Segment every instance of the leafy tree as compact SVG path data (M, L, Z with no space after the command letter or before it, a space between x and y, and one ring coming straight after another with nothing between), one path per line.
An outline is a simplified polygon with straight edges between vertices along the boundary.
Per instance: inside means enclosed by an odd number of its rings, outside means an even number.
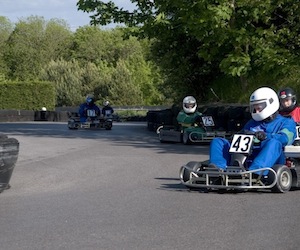
M93 69L95 76L90 79L91 75L83 78L85 82L83 85L88 86L90 92L93 88L93 92L98 100L107 99L114 100L124 105L128 99L132 103L134 99L141 104L154 104L162 102L163 96L158 92L157 87L161 81L158 78L159 72L149 58L149 42L144 40L139 41L136 37L130 36L124 40L124 35L127 35L126 30L119 28L108 30L102 30L97 27L90 27L87 26L79 28L75 33L72 48L72 56L84 67L90 63L94 66L98 67L98 71ZM118 98L119 92L116 86L122 86L125 84L131 93L132 97L125 100L124 93ZM139 95L137 98L135 94ZM87 72L91 72L89 69ZM126 79L126 84L124 79Z
M6 51L6 43L13 29L13 25L6 17L0 16L0 78L5 79L7 76L8 69L7 65L5 61L4 54L5 49Z
M183 93L186 88L186 93L193 91L199 96L205 97L206 87L211 82L223 74L240 79L243 89L247 88L249 78L260 72L274 74L273 78L278 78L285 74L291 65L298 64L300 33L300 6L298 1L290 0L263 1L229 0L210 1L206 0L166 0L162 1L138 0L133 0L137 7L133 12L119 8L111 1L107 2L88 0L78 0L78 9L91 13L91 24L107 25L112 22L123 23L134 28L134 32L141 37L155 38L153 50L167 77L169 83L173 83L178 90Z
M102 61L106 61L111 65L116 65L119 59L127 60L131 56L137 52L140 53L140 50L144 50L140 43L136 38L131 36L127 40L123 40L126 33L126 30L119 28L108 30L102 30L97 27L85 26L76 30L73 40L71 53L73 58L77 59L79 61L83 64L87 62L91 62L97 65Z
M71 56L83 64L87 62L90 62L98 65L100 61L104 59L105 55L110 49L107 45L113 46L113 44L109 44L106 42L107 38L109 32L100 30L99 28L95 27L84 26L76 30L73 40L71 48Z
M83 98L82 93L82 77L83 71L79 65L79 63L75 60L68 62L62 59L56 61L52 61L42 70L40 78L45 81L51 82L55 85L56 95L56 106L75 106L79 104Z
M111 101L113 103L116 105L139 105L143 102L143 98L140 86L132 84L133 80L132 79L132 73L127 69L126 64L123 60L120 60L117 64L117 65L112 75L112 81L110 85L109 86L108 93L108 97Z
M52 59L54 60L62 56L62 52L66 51L71 34L64 22L61 22L53 20L48 23L41 17L32 16L20 21L16 24L14 29L7 41L8 48L5 52L6 63L10 70L9 74L9 78L22 80L29 79L29 80L34 79L38 76L42 67Z
M43 45L41 49L41 53L43 54L44 60L46 63L52 60L56 60L62 58L68 59L70 52L69 50L72 43L73 38L73 34L70 30L69 27L65 21L60 19L50 19L46 24L45 28L43 32Z
M156 105L161 103L165 101L164 96L159 90L162 83L162 79L159 79L160 75L158 70L156 66L150 61L145 59L146 56L141 49L137 50L136 49L136 53L130 56L125 62L126 66L131 73L131 80L134 86L138 86L141 92L142 98L142 103L149 105Z

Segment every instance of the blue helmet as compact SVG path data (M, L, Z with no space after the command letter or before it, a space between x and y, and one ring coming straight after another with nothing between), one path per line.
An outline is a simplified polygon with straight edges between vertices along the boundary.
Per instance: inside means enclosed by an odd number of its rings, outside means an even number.
M93 105L94 104L94 100L93 96L88 95L86 98L86 103L89 105Z

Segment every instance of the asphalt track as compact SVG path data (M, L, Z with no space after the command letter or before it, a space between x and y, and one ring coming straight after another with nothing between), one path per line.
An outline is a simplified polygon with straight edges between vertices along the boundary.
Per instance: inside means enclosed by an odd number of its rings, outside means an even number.
M94 131L78 131L68 130L65 123L39 122L29 123L0 123L0 131L20 141L20 154L10 182L12 187L0 194L0 249L7 250L123 250L225 249L253 249L294 250L300 248L300 190L292 191L285 194L277 194L268 192L224 193L213 192L205 193L190 191L180 184L178 176L180 166L191 160L207 160L208 146L202 145L161 144L155 133L147 130L145 123L115 123L111 131L102 130Z

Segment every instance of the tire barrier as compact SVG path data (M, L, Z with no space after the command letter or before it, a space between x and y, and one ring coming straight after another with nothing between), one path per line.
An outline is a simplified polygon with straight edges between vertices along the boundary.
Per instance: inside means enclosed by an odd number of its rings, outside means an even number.
M9 182L11 178L15 165L16 164L19 152L19 141L14 138L9 138L5 135L4 134L0 134L0 193L9 188L10 188Z
M231 132L236 132L240 130L251 117L248 105L234 105L229 104L227 105L203 105L198 107L198 111L207 116L212 116L214 120L215 124L215 129L217 130ZM152 131L156 131L158 127L163 126L178 126L176 118L180 110L180 108L173 105L171 109L157 110L149 110L146 117L148 130Z

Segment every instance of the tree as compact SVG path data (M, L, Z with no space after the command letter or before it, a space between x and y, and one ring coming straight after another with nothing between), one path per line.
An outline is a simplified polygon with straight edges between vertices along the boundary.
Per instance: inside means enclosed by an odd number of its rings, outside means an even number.
M262 1L228 0L211 1L207 0L186 1L176 0L153 1L149 0L133 0L137 7L133 12L118 7L111 1L107 2L88 0L78 0L78 9L91 13L91 24L107 25L112 22L123 23L134 28L134 32L141 37L155 38L154 51L158 62L163 68L169 82L175 83L176 90L185 91L180 86L188 85L185 92L195 91L197 95L205 97L207 85L222 74L229 76L240 78L242 88L247 88L248 78L260 72L274 74L274 78L279 77L286 73L290 65L298 64L300 33L300 6L298 1L290 0Z
M109 35L109 31L103 31L96 27L85 26L77 29L74 36L71 48L71 56L83 64L87 62L93 63L97 65L102 60L104 60L105 56L111 48L107 47L110 45L112 48L113 44L106 42L107 38Z
M119 60L117 64L115 69L112 75L112 81L108 89L108 99L110 99L112 104L113 103L116 105L139 105L144 102L143 101L142 90L141 92L140 86L133 84L132 73L127 69L126 64L123 60Z
M139 40L135 37L129 35L127 40L123 37L127 34L127 30L122 28L118 28L110 30L102 30L97 27L90 27L86 26L80 28L75 32L72 46L72 57L76 59L84 69L90 63L97 67L99 72L97 78L83 77L84 81L83 85L88 86L92 86L93 92L98 100L109 99L125 105L127 100L131 103L147 105L161 103L163 99L163 95L158 92L157 88L161 82L159 79L159 71L149 59L149 49L150 43L145 40ZM125 98L123 93L119 98L120 92L117 87L125 89L125 85L128 90L132 98ZM96 73L96 70L91 71Z
M23 80L32 80L37 78L43 66L47 64L50 60L54 60L62 56L62 52L67 51L69 46L68 42L71 36L71 33L65 23L57 20L53 20L46 22L43 17L32 16L19 21L15 26L7 41L7 48L5 51L5 57L6 63L9 69L9 78Z
M46 22L45 28L43 32L43 45L41 49L42 54L45 62L48 62L52 60L56 60L62 58L69 59L70 49L72 42L73 38L73 34L65 21L60 19L51 19Z
M82 86L82 77L83 71L79 65L79 63L75 60L68 62L62 59L55 61L51 61L41 72L40 78L45 81L48 81L53 83L55 87L56 93L56 106L75 106L79 104L83 99Z
M7 65L5 61L4 54L5 49L6 51L6 43L13 29L13 25L6 17L0 16L0 77L1 79L5 79L6 78L8 73L8 69Z

